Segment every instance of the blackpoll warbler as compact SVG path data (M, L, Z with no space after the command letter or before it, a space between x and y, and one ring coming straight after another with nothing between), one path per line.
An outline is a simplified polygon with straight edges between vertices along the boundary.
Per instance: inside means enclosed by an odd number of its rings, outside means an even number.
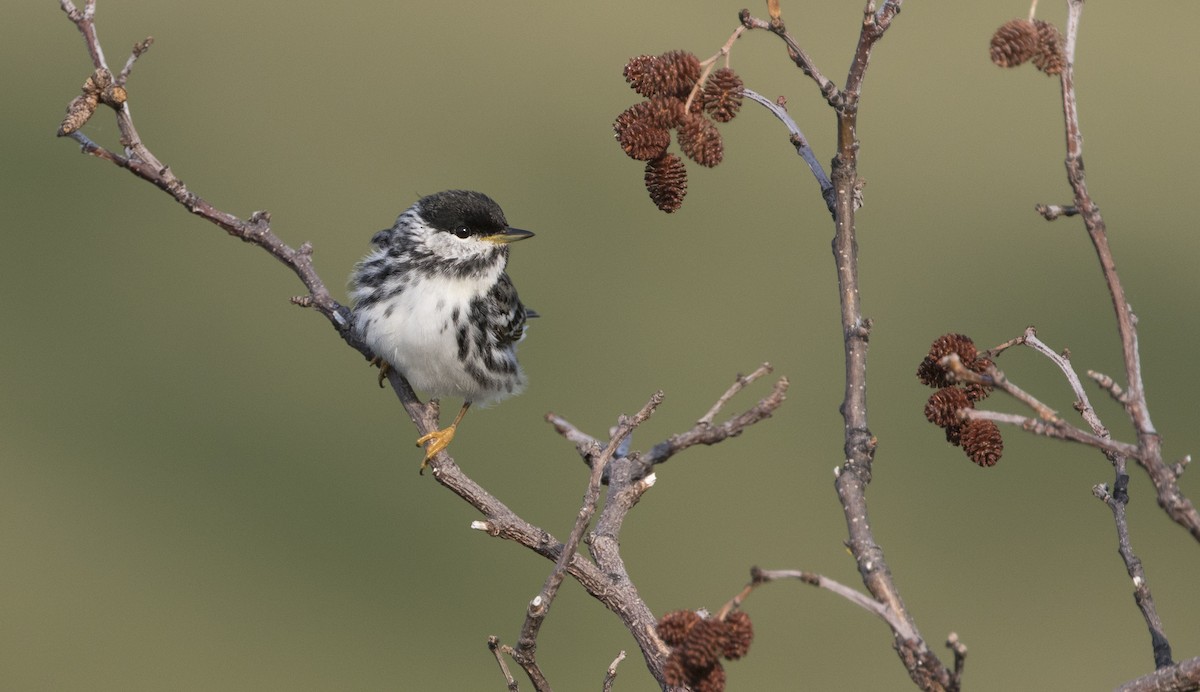
M376 233L372 239L373 249L357 264L349 282L353 307L353 329L373 352L381 369L380 384L389 366L398 370L414 388L436 399L445 396L461 397L465 401L452 425L419 438L416 445L428 444L421 468L422 473L431 458L450 444L458 424L472 404L488 405L520 393L526 382L514 349L524 336L527 318L537 315L522 304L505 270L509 243L533 236L530 232L509 227L500 206L486 195L473 191L450 190L423 197L399 216L393 227Z

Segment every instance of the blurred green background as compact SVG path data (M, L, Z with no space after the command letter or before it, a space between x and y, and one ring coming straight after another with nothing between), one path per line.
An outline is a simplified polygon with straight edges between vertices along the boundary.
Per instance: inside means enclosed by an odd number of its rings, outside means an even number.
M316 266L337 296L371 235L420 195L451 187L480 188L501 202L511 222L539 235L515 248L510 268L525 300L542 314L520 351L532 385L522 397L470 416L451 450L465 470L526 518L564 537L586 482L577 454L541 420L551 409L597 435L661 387L667 402L634 439L643 448L692 425L737 374L770 360L793 384L781 413L737 439L673 459L624 526L623 550L632 574L653 610L720 606L746 582L750 565L813 570L858 586L831 475L841 456L841 347L828 218L812 180L776 121L752 103L724 130L727 161L712 171L693 166L684 209L671 217L654 210L641 185L642 169L612 142L611 120L636 99L620 75L628 56L682 48L707 57L729 37L742 4L721 1L457 3L107 2L99 4L99 32L114 67L143 36L157 38L128 85L142 137L198 194L240 217L265 207L287 243L313 242ZM392 395L319 316L287 304L301 285L268 256L188 214L158 190L52 136L67 104L91 69L80 37L54 1L10 3L0 33L5 109L0 275L6 336L0 344L0 687L15 690L286 690L504 689L485 637L512 642L550 564L523 549L468 529L474 511L417 472L414 431ZM1090 495L1112 472L1100 454L1008 430L1002 463L979 470L921 416L927 393L912 376L931 339L953 329L992 346L1035 324L1048 344L1070 349L1078 367L1121 375L1108 298L1080 223L1039 221L1034 202L1067 202L1057 82L1029 69L1001 71L986 60L989 34L1025 4L910 1L874 55L859 121L867 204L859 218L864 310L876 321L871 343L871 427L881 441L870 499L876 534L923 633L936 649L952 630L969 646L969 689L1103 689L1152 670L1149 641L1119 560L1109 511ZM1151 409L1171 458L1196 451L1197 226L1186 198L1197 190L1198 92L1175 2L1088 4L1077 67L1090 184L1107 217L1119 266L1138 316ZM883 624L830 594L792 583L757 591L746 604L758 634L748 659L728 666L730 689L908 689ZM544 627L538 655L557 690L598 689L606 665L625 648L617 689L654 689L639 653L616 619L569 582ZM1200 654L1200 549L1159 511L1140 471L1132 483L1131 528L1178 659ZM733 65L758 92L784 95L823 162L832 157L832 115L772 35L752 32L734 46ZM857 34L860 2L784 3L785 19L828 75L840 81ZM1070 411L1071 393L1046 360L1018 351L1000 361L1011 377L1060 410ZM1132 438L1118 410L1093 388L1094 400L1118 439ZM114 119L103 111L84 132L115 146ZM764 382L730 405L743 408L768 391ZM1063 24L1060 3L1043 3L1041 17Z

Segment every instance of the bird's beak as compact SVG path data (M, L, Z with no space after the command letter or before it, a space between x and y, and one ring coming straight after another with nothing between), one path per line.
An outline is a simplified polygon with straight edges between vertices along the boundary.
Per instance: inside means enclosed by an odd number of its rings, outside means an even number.
M506 244L532 237L534 234L530 231L509 227L500 232L491 235L485 236L482 239L499 244Z

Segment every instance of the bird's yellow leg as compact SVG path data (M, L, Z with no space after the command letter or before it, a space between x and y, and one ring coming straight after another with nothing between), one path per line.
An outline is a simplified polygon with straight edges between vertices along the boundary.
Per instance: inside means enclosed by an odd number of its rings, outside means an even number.
M369 363L371 365L379 368L378 383L380 388L384 388L384 382L391 367L389 363L379 356L375 356Z
M445 428L427 434L419 438L416 442L416 446L421 446L428 442L430 444L426 448L426 453L421 465L419 472L422 476L432 457L449 446L455 434L456 429L468 410L471 402L467 401L463 405L452 424Z

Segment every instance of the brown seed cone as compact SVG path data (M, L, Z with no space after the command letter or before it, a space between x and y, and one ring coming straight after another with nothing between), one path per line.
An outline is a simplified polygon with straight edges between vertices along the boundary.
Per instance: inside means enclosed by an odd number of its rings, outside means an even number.
M727 682L726 673L723 667L720 663L716 663L712 667L702 671L693 671L695 675L691 685L692 692L724 692Z
M973 404L964 389L958 387L951 386L940 389L928 398L924 411L925 416L931 423L944 428L951 425L959 425L958 410L965 408L973 408Z
M932 342L928 353L919 366L916 375L921 382L931 387L940 388L948 386L954 383L951 377L940 365L940 360L951 353L957 353L960 359L967 367L971 367L977 357L977 350L972 340L967 335L949 333L939 337Z
M675 647L683 643L692 627L702 619L696 612L689 610L678 610L665 613L657 623L656 630L659 636L668 646Z
M964 386L968 399L973 402L977 402L987 398L993 390L993 385L971 383ZM984 374L994 364L989 358L978 358L968 365L968 368L974 372Z
M991 385L979 384L975 383L971 383L964 386L964 391L968 399L972 402L978 402L988 397L993 389Z
M646 164L644 180L651 199L660 210L669 213L679 210L687 190L687 173L683 161L674 153L668 153Z
M920 382L931 387L941 388L951 386L955 383L950 376L941 366L938 361L927 355L919 365L917 370L916 375Z
M723 652L729 635L726 623L717 620L707 619L696 623L691 629L686 639L678 649L679 654L687 668L695 670L706 669L715 664Z
M626 80L636 92L646 97L661 96L686 96L697 82L701 71L699 59L690 52L675 50L656 56L643 55L632 58L626 65L623 72Z
M656 79L658 83L657 94L686 97L698 81L701 71L699 59L689 51L675 50L660 55L656 63Z
M619 115L614 123L614 130L618 143L630 158L646 161L657 158L665 153L671 138L670 131L658 124L659 120L651 102L644 101L630 107Z
M954 333L948 333L934 340L931 345L928 355L937 361L951 353L957 353L964 364L971 364L977 358L977 351L972 339L966 335Z
M725 621L728 632L722 655L727 659L735 660L745 656L753 639L753 627L749 615L743 611L738 610L727 614Z
M723 160L723 144L721 136L715 125L705 117L697 115L688 115L678 130L678 139L682 152L694 161L706 167L712 167L717 165Z
M996 30L991 39L990 46L990 54L992 62L998 66L1008 68L1017 66L1027 61L1034 56L1038 49L1039 41L1039 32L1034 23L1027 19L1015 19L1006 23Z
M703 106L714 121L723 123L732 120L741 108L743 95L743 81L732 69L726 67L717 70L711 74L705 83L702 96Z
M646 101L641 101L631 106L617 116L614 122L614 132L619 134L621 130L627 128L637 122L655 123L650 102Z
M963 425L959 424L952 424L944 427L947 442L955 446L960 446Z
M1055 25L1041 20L1034 20L1038 38L1036 51L1032 57L1032 61L1036 68L1048 75L1058 75L1065 69L1066 60L1063 36Z
M669 656L664 667L663 673L665 682L669 685L678 687L689 684L689 671L680 657L676 652L672 652Z
M648 101L649 115L657 126L668 130L676 128L683 122L685 99L675 96L653 96Z
M976 420L967 421L962 427L961 436L961 443L965 453L975 463L982 467L990 467L995 465L1001 457L1003 449L1003 443L1001 434L995 423L989 420Z
M643 96L649 97L653 95L654 80L653 75L655 64L658 60L657 56L649 55L639 55L630 59L625 66L623 72L626 81L635 91Z

